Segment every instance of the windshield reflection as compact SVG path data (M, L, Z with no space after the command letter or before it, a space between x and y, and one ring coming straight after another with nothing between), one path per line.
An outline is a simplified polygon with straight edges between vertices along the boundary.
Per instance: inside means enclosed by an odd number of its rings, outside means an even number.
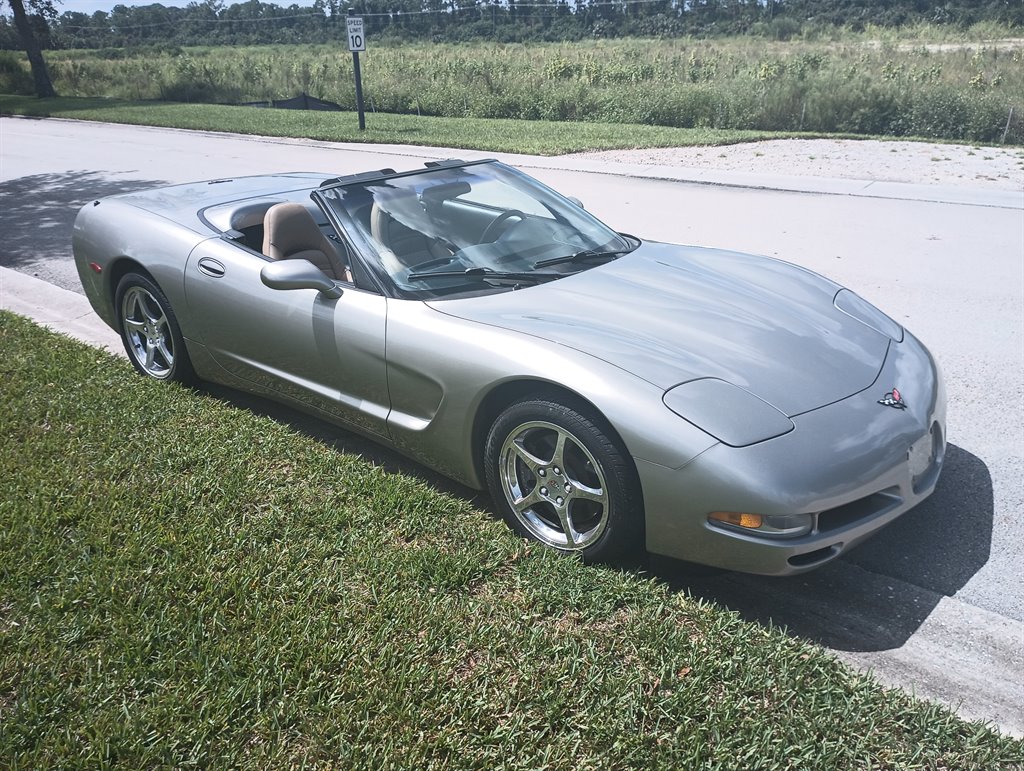
M358 182L320 190L317 197L340 217L373 252L370 256L404 296L424 298L442 297L464 292L505 291L584 270L632 249L636 244L613 231L584 210L521 172L496 162L436 169L369 182Z

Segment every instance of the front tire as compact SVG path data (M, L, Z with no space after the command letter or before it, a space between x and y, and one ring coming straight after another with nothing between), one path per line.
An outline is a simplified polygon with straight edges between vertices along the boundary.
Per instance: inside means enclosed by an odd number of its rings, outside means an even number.
M513 404L498 417L488 435L485 446L486 479L495 505L515 532L559 551L581 554L586 561L606 562L631 556L643 543L643 508L640 487L632 461L605 421L585 406L535 398Z
M115 295L115 307L122 340L129 359L136 370L146 377L163 381L173 381L189 384L196 380L173 309L160 288L148 277L139 273L128 273L120 280Z

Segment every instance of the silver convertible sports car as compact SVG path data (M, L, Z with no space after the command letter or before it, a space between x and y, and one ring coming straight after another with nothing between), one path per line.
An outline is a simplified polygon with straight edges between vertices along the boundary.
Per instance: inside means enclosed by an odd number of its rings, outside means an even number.
M271 397L359 431L471 487L487 488L512 529L552 548L597 560L617 559L637 549L724 568L770 575L796 574L830 561L928 496L935 487L945 452L945 392L936 364L921 342L859 296L810 271L770 258L651 242L609 229L575 202L498 161L443 161L403 173L388 169L339 177L302 173L216 180L106 198L83 207L74 226L74 254L84 289L97 313L122 336L131 363L145 376L162 380L208 380Z

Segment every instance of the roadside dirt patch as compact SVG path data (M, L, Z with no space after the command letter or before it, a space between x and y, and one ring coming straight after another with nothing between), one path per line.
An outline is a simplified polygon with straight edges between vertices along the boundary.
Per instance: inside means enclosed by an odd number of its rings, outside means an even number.
M925 50L929 52L974 51L989 51L993 50L1006 51L1012 51L1018 49L1024 49L1024 38L1007 38L1006 39L972 42L922 43L904 42L897 45L897 49L902 51L915 50ZM870 46L874 48L882 48L881 44L876 42Z
M748 143L726 146L607 151L580 153L578 157L619 163L723 170L770 174L843 178L937 185L981 187L1024 191L1024 147L990 147L897 141L813 139L792 139Z

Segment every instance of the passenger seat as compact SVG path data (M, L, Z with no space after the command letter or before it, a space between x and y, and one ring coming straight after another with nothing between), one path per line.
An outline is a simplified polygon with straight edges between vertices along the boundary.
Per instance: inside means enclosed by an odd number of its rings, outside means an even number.
M351 281L350 274L334 245L322 232L308 209L300 203L286 202L276 204L267 211L264 220L263 254L274 260L291 259L306 259L332 278Z

